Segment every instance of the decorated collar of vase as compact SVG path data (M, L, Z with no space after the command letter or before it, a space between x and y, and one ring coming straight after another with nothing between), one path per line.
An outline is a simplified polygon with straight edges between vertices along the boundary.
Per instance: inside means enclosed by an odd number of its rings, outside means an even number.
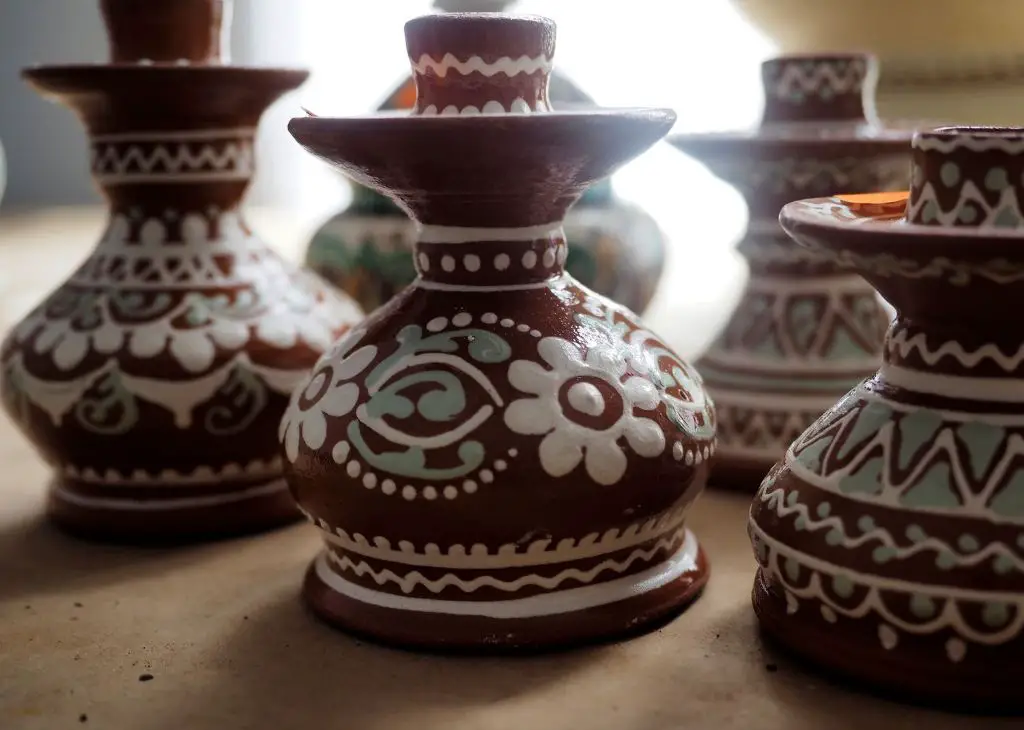
M463 13L427 15L406 24L407 50L413 64L418 102L411 113L341 118L310 116L290 120L289 131L304 148L341 170L354 181L391 197L422 225L449 228L523 229L558 224L583 191L659 140L676 120L673 111L661 109L594 109L570 112L548 111L547 87L554 53L555 25L545 17ZM518 100L525 100L530 113L516 113Z
M451 116L489 114L521 114L550 111L548 90L555 45L555 25L550 19L534 16L515 16L493 13L453 13L425 16L411 20L405 26L406 44L418 95L413 114Z

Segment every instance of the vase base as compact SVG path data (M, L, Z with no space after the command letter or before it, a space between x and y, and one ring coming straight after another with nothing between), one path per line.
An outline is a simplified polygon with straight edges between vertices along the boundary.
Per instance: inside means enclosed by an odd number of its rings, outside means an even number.
M720 448L712 461L708 484L709 488L726 491L740 492L753 495L757 491L764 478L778 460L782 458L782 453L776 459L728 453Z
M106 542L140 544L165 544L197 542L258 532L298 521L302 516L298 510L283 478L230 486L214 484L177 488L173 486L153 486L144 490L118 487L102 489L65 478L56 478L51 482L47 507L49 518L60 528L77 537Z
M875 613L850 619L822 609L820 613L801 603L796 610L786 596L769 587L760 568L755 577L752 601L765 638L799 660L810 663L809 671L815 674L824 672L843 684L891 699L957 711L984 714L1024 714L1024 694L1020 692L1019 677L1024 667L1024 641L1014 640L997 647L972 644L966 654L953 661L947 654L948 648L956 639L941 631L930 635L899 635Z
M524 653L553 650L623 638L647 632L675 617L701 594L709 575L708 560L691 532L677 553L652 569L608 582L536 595L528 598L497 601L449 601L411 598L369 589L346 580L331 569L323 553L308 568L303 591L306 602L320 618L344 630L387 645L439 652L498 653Z

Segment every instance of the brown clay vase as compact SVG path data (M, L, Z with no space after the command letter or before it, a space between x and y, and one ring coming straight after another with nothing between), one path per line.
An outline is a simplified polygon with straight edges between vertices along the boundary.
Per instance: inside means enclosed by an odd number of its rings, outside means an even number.
M909 172L910 129L885 129L874 119L872 95L877 74L873 58L864 55L786 56L766 61L761 68L766 102L760 127L746 132L676 136L669 140L743 194L749 209L749 225L738 249L749 264L749 280L729 321L697 364L717 408L719 448L712 466L710 485L752 492L789 443L837 399L877 367L889 315L873 290L859 275L835 266L829 259L794 245L778 225L778 209L791 200L846 191L880 191L905 189Z
M417 84L417 106L408 116L293 119L288 128L304 148L400 204L420 226L414 252L418 278L334 347L295 394L281 426L287 477L297 501L321 531L327 547L307 572L304 595L318 615L346 629L407 646L496 650L568 644L623 634L675 613L697 596L707 578L707 560L686 523L687 509L703 488L707 459L714 447L714 414L697 374L628 311L580 285L563 270L567 249L561 219L583 190L659 140L675 121L672 111L650 109L547 113L547 85L556 28L547 18L454 13L417 18L406 25L406 41ZM480 108L481 115L427 116L425 108ZM526 105L533 113L509 114L502 110Z
M284 482L275 429L292 390L327 347L360 316L354 303L329 291L318 279L291 268L249 230L238 207L253 174L253 143L259 116L278 96L302 84L306 71L233 67L219 64L221 21L229 4L218 0L104 0L115 64L31 68L23 75L36 89L74 109L91 134L93 176L110 204L110 218L101 240L75 273L13 329L2 346L2 395L7 411L56 472L49 500L50 517L71 531L105 539L180 540L252 530L290 521L298 516Z
M1024 329L1019 316L1024 296L1024 129L944 128L915 135L911 192L887 202L851 196L798 201L783 208L781 225L807 250L861 273L898 312L886 336L882 366L805 431L764 481L754 500L749 528L759 565L753 604L765 630L787 646L827 668L908 698L981 710L1024 710L1019 678L1024 666Z

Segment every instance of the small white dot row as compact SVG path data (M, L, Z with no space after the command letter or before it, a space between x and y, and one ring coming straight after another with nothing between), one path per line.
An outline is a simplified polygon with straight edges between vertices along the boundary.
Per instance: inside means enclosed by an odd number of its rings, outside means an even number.
M465 311L455 315L450 319L442 316L433 318L427 322L426 327L428 331L436 333L445 329L450 325L456 327L465 327L472 323L474 317ZM542 334L539 330L533 329L527 324L522 323L516 324L514 320L507 318L499 318L497 314L488 312L479 317L482 323L491 325L497 324L505 328L514 328L520 332L527 333L538 339Z
M541 255L532 249L524 252L520 259L523 268L529 270L535 269L540 264L542 268L552 268L555 264L564 265L567 257L567 248L563 243L545 250ZM476 272L481 269L483 262L480 255L473 253L463 254L460 258L447 254L443 255L440 260L440 268L445 272L451 273L457 269L461 260L461 265L467 272ZM512 257L506 253L499 253L494 256L492 262L493 268L498 271L506 271L512 264ZM431 265L430 257L423 250L417 254L420 271L426 272L430 271Z
M452 483L441 488L429 486L418 489L411 485L400 486L391 478L380 479L376 473L365 468L359 460L349 457L351 452L350 444L344 440L336 443L332 450L332 457L336 463L345 467L346 474L353 479L361 479L361 483L366 489L373 490L379 486L383 494L390 496L399 492L404 499L411 501L421 496L430 502L441 496L448 500L453 500L460 495L460 488ZM484 484L492 484L496 472L501 472L507 469L509 463L504 459L498 459L493 462L493 469L481 469L476 478ZM478 481L467 479L461 483L461 490L467 494L474 494L479 488ZM518 453L517 448L508 449L508 456L513 459Z
M683 461L688 465L698 465L707 460L714 454L716 448L717 442L713 441L709 444L704 445L703 448L686 449L681 441L676 441L673 445L672 451L675 461Z

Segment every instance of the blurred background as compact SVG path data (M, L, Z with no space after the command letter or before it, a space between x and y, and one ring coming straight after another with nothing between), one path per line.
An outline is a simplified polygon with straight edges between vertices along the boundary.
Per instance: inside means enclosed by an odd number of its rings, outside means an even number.
M1024 117L1024 57L1018 50L1024 3L1017 0L645 0L521 0L513 11L545 14L559 22L556 67L603 106L668 106L678 112L676 131L720 130L756 124L762 103L758 63L777 52L860 50L876 51L883 64L878 106L882 116L977 123L1019 124ZM300 105L324 116L371 112L409 73L401 24L409 18L431 10L431 0L381 0L361 2L326 0L235 0L231 53L233 63L308 67L313 75L302 89L278 102L263 120L258 141L258 174L247 201L256 227L268 241L297 258L318 225L349 203L350 190L344 179L300 150L286 132L286 119L302 113ZM20 68L35 64L106 61L107 47L97 3L87 0L0 0L0 140L7 153L6 189L0 209L0 234L15 214L44 209L19 236L74 236L84 256L102 228L101 199L90 181L87 139L77 119L67 110L42 99L19 79ZM664 142L616 174L613 185L621 198L641 204L661 225L669 241L665 275L647 316L677 330L666 334L685 353L704 346L675 315L683 310L688 321L703 317L701 331L712 332L725 317L746 270L732 248L748 221L740 195Z

